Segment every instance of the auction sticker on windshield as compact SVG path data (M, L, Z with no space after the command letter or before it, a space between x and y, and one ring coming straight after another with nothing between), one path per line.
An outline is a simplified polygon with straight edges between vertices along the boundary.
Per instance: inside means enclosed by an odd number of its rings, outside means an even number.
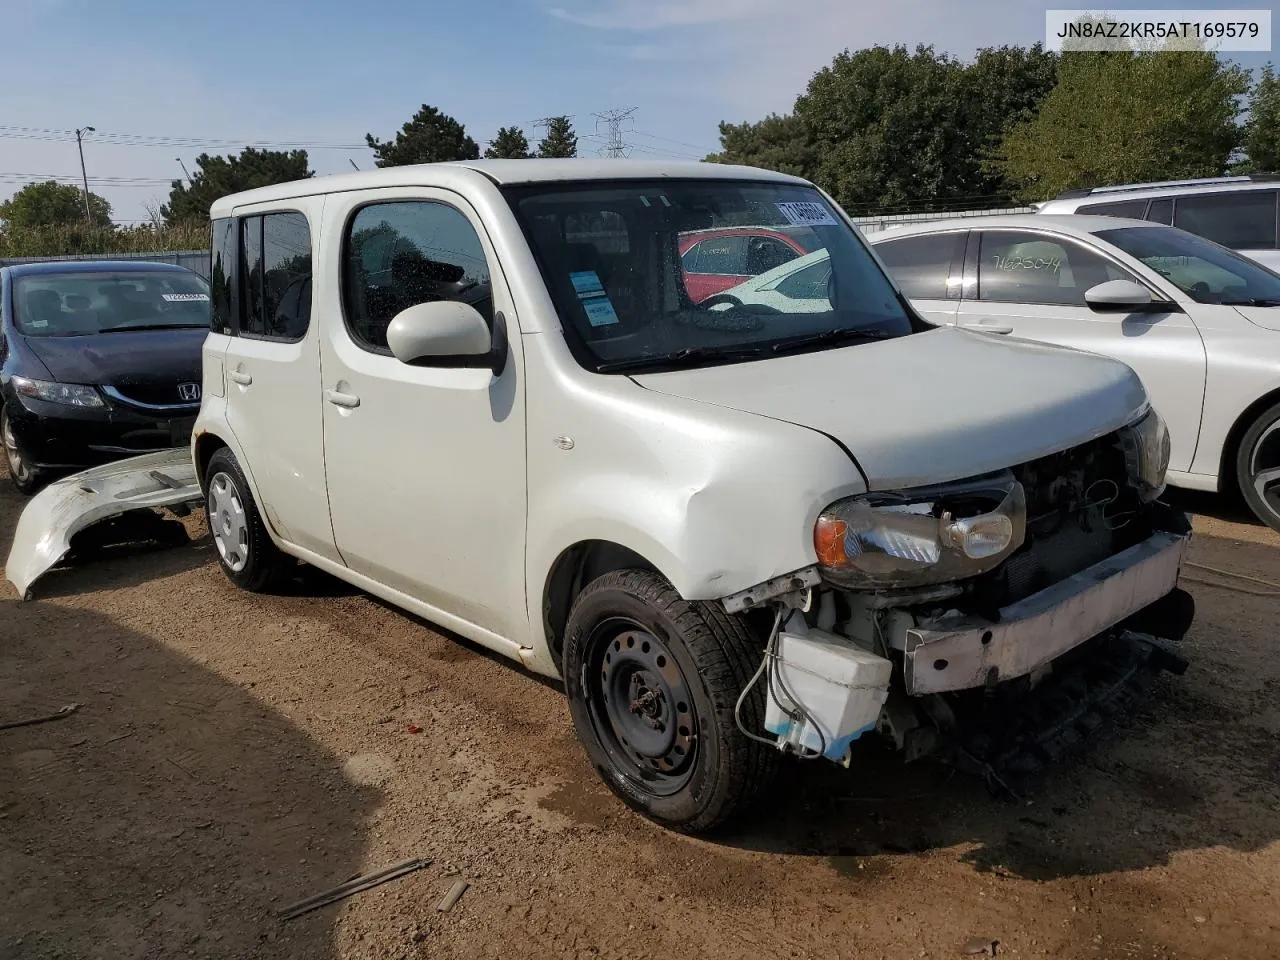
M775 205L792 226L810 226L837 225L837 222L823 203L813 202L790 201L792 202L779 202Z
M581 302L589 323L593 327L609 326L621 322L609 298L597 273L593 271L581 271L570 274L570 279Z
M210 300L209 295L201 293L167 293L162 295L162 299L168 302L206 302Z

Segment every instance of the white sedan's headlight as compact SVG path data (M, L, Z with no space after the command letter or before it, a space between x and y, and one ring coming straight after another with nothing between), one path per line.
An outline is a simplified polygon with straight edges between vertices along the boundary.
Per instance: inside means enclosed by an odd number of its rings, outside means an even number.
M20 395L51 402L86 408L99 408L105 405L100 395L94 387L89 385L57 383L16 376L11 379L15 392Z
M1026 509L1024 488L1008 472L975 480L890 494L869 494L836 502L823 511L815 524L814 541L820 566L825 578L849 587L890 589L936 585L974 576L1000 565L1025 539Z
M1154 500L1164 491L1170 455L1170 438L1165 422L1152 407L1144 417L1119 431L1124 449L1129 476L1143 500Z

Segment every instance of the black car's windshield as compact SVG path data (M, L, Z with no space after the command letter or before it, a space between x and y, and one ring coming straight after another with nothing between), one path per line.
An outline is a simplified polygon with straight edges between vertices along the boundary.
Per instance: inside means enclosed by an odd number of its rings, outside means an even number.
M568 185L559 183L507 188L507 194L532 247L576 355L587 366L604 373L733 362L906 335L913 331L912 319L888 279L854 233L817 190L799 185L735 180L633 180Z
M118 331L181 327L208 327L210 311L209 287L202 278L191 272L123 270L117 272L101 271L42 273L17 277L13 294L14 319L19 332L32 337L68 337Z
M1173 283L1199 303L1239 305L1280 305L1280 276L1244 256L1196 235L1172 228L1146 227L1128 227L1098 231L1096 236L1138 259Z

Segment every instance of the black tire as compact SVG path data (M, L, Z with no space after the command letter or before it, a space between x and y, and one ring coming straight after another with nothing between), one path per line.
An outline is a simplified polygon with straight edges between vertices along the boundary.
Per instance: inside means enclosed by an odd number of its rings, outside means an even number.
M267 592L283 583L295 570L296 562L280 551L272 541L254 501L244 474L232 452L224 447L211 457L205 473L205 491L207 518L223 572L236 586L251 592Z
M30 465L20 445L12 433L7 406L0 413L0 438L3 442L10 481L19 492L25 496L32 496L45 486L51 478L46 472Z
M1259 520L1275 530L1280 531L1280 402L1262 412L1242 437L1236 458L1235 471L1240 492L1249 508ZM1275 474L1269 482L1265 482L1268 474Z
M700 833L724 826L746 810L775 777L779 752L744 736L736 727L734 712L739 695L760 663L764 645L743 620L710 603L684 601L665 579L649 571L625 570L607 574L587 586L574 602L565 631L564 676L576 731L591 761L607 785L628 805L664 826L686 833ZM742 717L749 730L763 730L764 696L762 684L743 702ZM611 715L609 692L621 689L625 695L613 697L617 712Z

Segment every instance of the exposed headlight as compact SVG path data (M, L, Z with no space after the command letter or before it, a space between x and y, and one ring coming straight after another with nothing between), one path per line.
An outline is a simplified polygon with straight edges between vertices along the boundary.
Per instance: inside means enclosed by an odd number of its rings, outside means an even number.
M898 588L934 585L971 577L996 567L1022 544L1025 537L1026 509L1024 488L1007 472L978 479L891 494L870 494L835 502L818 517L814 532L815 549L825 578L853 588Z
M93 386L86 385L51 382L15 376L11 379L14 390L20 395L55 403L87 408L97 408L105 405L100 395Z
M1129 476L1143 500L1152 500L1160 496L1165 487L1170 454L1170 438L1164 422L1153 407L1144 417L1119 431L1125 454Z

